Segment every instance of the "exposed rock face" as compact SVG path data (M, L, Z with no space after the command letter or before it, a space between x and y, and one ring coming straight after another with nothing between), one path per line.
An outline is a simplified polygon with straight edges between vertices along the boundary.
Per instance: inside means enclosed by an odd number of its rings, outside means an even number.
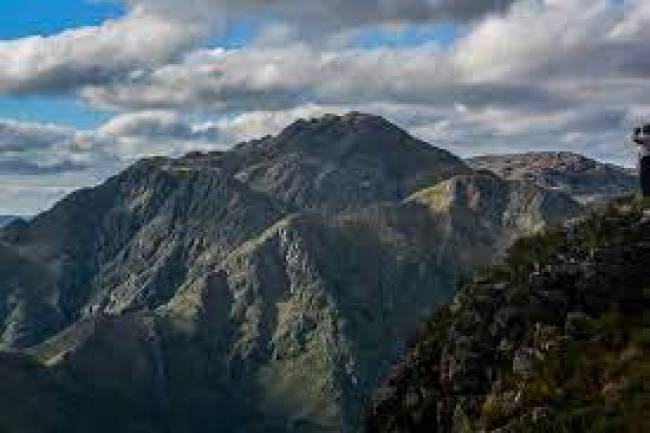
M581 208L566 195L519 182L506 182L493 175L473 172L457 157L416 140L381 118L355 113L295 123L279 135L239 145L229 152L189 155L181 159L151 158L140 162L100 186L76 192L33 220L0 230L0 343L7 348L26 350L42 364L38 370L57 393L74 384L75 398L115 408L115 417L97 417L107 431L234 432L347 432L361 425L368 395L402 349L405 341L431 309L450 300L458 277L478 265L487 265L516 236L576 214Z
M396 367L375 394L368 421L368 432L420 432L643 431L648 428L647 411L650 401L644 385L650 377L644 326L644 292L650 285L650 224L642 215L642 204L627 202L612 206L569 227L517 242L502 265L491 268L460 290L451 306L439 310L428 323L402 363Z
M476 169L483 169L492 171L506 179L513 180L527 180L544 188L560 190L570 194L575 198L583 202L605 199L635 193L638 189L638 179L632 171L615 165L598 162L580 155L568 152L534 152L522 154L480 156L467 161L469 165Z

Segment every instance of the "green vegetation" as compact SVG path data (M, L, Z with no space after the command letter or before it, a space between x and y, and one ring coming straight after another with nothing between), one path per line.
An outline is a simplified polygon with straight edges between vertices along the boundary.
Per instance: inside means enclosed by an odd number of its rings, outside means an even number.
M650 223L642 214L650 204L630 197L604 205L592 206L584 217L566 226L550 227L542 233L519 240L509 250L502 264L490 267L460 289L452 306L442 309L427 323L405 360L379 391L371 409L368 424L370 432L410 432L495 431L513 433L594 432L611 433L648 431L650 407L650 360L647 355L650 344L646 307L650 281Z

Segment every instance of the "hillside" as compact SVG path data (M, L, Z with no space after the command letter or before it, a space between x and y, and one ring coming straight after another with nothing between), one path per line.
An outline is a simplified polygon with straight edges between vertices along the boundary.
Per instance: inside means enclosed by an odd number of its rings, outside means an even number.
M9 353L0 353L0 381L2 388L0 395L0 431L5 432L36 433L85 433L89 432L106 433L118 431L128 433L157 432L156 425L144 420L145 415L134 411L124 400L101 397L91 391L80 386L73 378L58 376L48 369L24 355Z
M641 216L642 203L625 200L594 211L571 226L520 240L511 248L503 263L489 268L461 289L450 306L440 309L428 322L402 362L398 365L375 393L368 421L368 432L450 432L463 431L509 432L592 431L615 432L641 432L650 427L646 415L650 407L646 385L650 377L650 364L644 354L648 347L648 337L645 331L645 295L650 287L650 223Z
M532 153L501 155L491 155L472 158L467 161L471 168L489 170L508 180L528 180L541 187L563 191L571 195L581 202L600 201L634 193L638 188L638 179L632 171L612 164L602 163L575 153L565 152L530 152Z
M483 243L480 239L491 239L488 243L495 248L491 258L498 251L505 249L516 239L522 235L534 233L549 225L553 225L581 214L582 207L569 196L561 192L545 189L526 181L510 181L504 180L488 171L478 171L468 175L458 175L429 188L424 189L411 196L408 201L420 204L426 207L439 217L444 215L452 226L450 233L462 233L475 238L467 243L467 250L474 251Z
M296 122L277 136L241 144L227 152L191 154L179 159L157 158L144 159L97 187L75 192L38 217L0 232L0 342L5 348L32 356L55 396L71 387L81 401L99 402L115 416L90 418L103 424L90 430L124 431L128 424L137 431L204 432L341 432L354 431L361 423L370 392L402 351L406 340L434 307L450 302L458 279L476 267L487 265L518 237L579 214L583 207L562 192L547 190L523 181L505 181L489 173L473 172L458 158L412 137L379 117L355 113ZM24 411L0 413L0 425L25 425ZM74 418L63 418L56 423L80 429Z

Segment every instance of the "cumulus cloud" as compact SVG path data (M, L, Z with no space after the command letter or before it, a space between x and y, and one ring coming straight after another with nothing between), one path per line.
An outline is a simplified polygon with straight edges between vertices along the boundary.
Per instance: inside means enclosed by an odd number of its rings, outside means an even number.
M6 153L11 152L18 153L30 150L41 150L66 141L70 140L72 131L68 129L54 125L47 125L19 122L11 120L0 120L0 153Z
M97 132L101 135L116 137L145 137L154 138L159 137L167 139L185 139L189 140L196 139L215 140L218 136L218 131L208 127L203 126L191 125L176 112L170 111L143 111L124 114L115 117L100 127Z
M541 105L562 103L562 97L549 95L544 88L509 82L475 83L466 78L467 71L459 67L448 53L430 46L402 48L383 48L370 50L354 48L331 51L323 51L305 44L296 44L285 47L265 48L256 47L227 51L222 49L197 51L182 64L168 65L150 74L143 74L128 81L106 86L89 86L80 93L81 98L93 106L116 109L178 109L219 112L267 109L272 110L287 109L310 102L325 104L352 104L388 101L399 103L451 105L457 103L483 105L497 101L501 104L534 103Z
M146 111L118 115L94 131L81 131L53 125L20 122L9 120L0 120L0 174L31 175L76 172L92 169L114 171L139 158L155 154L164 155L179 155L193 149L214 149L219 147L220 129L213 123L194 123L175 112L165 111Z
M97 129L94 134L96 139L101 142L118 158L122 160L132 160L137 158L156 154L163 155L177 156L192 150L214 149L218 147L220 136L219 129L210 123L193 123L176 112L170 111L142 111L118 115Z
M0 174L22 172L24 177L49 177L47 166L73 176L82 167L121 166L139 157L154 154L177 155L192 149L214 149L278 131L294 119L355 110L381 114L421 138L465 156L487 153L568 149L627 165L635 164L635 152L624 144L630 126L650 118L650 50L650 3L644 0L537 0L514 2L431 0L312 0L244 0L130 0L128 16L93 28L74 30L47 38L32 38L0 43L0 62L9 66L0 72L0 92L51 91L78 88L80 98L92 107L124 112L94 131L78 132L49 126L0 123ZM363 49L350 42L354 29L439 20L463 21L461 36L448 47L431 44ZM248 15L259 16L263 30L254 42L240 49L189 49L206 35Z
M506 80L519 81L554 79L593 79L647 76L650 72L650 62L648 58L647 41L650 36L650 15L647 2L632 0L618 6L607 0L547 0L543 7L517 8L506 16L488 18L459 43L455 55L455 60L463 70L468 71L468 79L474 82L489 82Z
M514 0L324 0L268 0L126 0L127 4L140 6L151 12L165 16L182 17L190 21L207 20L223 24L231 20L251 15L267 17L269 22L280 22L296 27L303 35L327 32L338 32L350 28L371 24L403 22L411 23L438 20L468 21L492 13L498 13L507 10Z
M0 120L0 173L23 174L46 174L79 171L87 168L87 164L97 157L94 150L87 147L82 139L82 135L72 129L52 125L18 122L10 120Z
M272 47L255 45L235 50L198 50L181 62L112 85L86 87L80 96L91 105L116 109L182 109L215 114L238 113L236 119L268 117L269 123L310 106L339 107L390 105L411 107L411 113L430 105L428 122L417 129L426 133L493 145L499 139L501 149L506 143L529 142L531 147L566 147L579 145L588 150L588 139L600 142L611 133L621 137L608 152L598 152L610 156L626 153L622 148L627 130L633 121L628 113L631 106L641 104L650 98L650 58L646 42L650 39L650 7L646 1L633 0L618 4L607 0L548 0L522 3L503 15L492 15L475 23L467 33L446 50L434 45L370 49L343 47L326 48L303 43ZM481 131L474 136L466 131ZM455 133L449 128L461 128Z
M119 19L109 20L98 26L71 29L49 37L35 36L0 42L0 93L65 92L87 84L109 83L166 64L209 36L223 32L231 24L248 16L267 16L268 25L287 23L307 34L317 32L318 23L328 28L322 31L339 32L349 27L369 23L380 23L394 20L412 22L417 19L468 19L503 7L506 1L438 0L362 0L353 2L337 0L311 0L307 2L294 0L257 1L213 0L130 0L125 2L130 9L127 15Z
M258 109L284 109L310 102L325 104L389 101L420 104L424 103L481 105L488 103L507 105L526 103L564 108L597 89L589 89L581 94L569 95L566 89L576 86L604 87L634 85L647 93L650 70L647 41L650 37L650 14L646 3L633 3L624 9L615 7L607 0L568 0L561 2L549 1L543 6L514 8L508 15L488 17L447 51L431 45L367 50L350 48L329 50L300 43L271 48L254 46L236 50L200 50L187 57L183 63L168 65L151 73L131 77L129 81L107 86L89 86L80 95L95 106L130 109L186 107L218 111ZM646 16L645 26L637 23Z
M100 25L68 30L48 37L34 36L13 40L0 41L0 93L63 92L85 84L111 82L134 71L149 69L167 62L192 45L201 36L202 26L189 23L180 23L172 18L152 14L137 6L124 18L107 21Z

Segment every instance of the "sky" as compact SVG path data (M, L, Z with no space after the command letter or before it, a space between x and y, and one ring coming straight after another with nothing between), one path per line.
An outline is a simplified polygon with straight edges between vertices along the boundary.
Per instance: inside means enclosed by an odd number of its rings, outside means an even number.
M605 161L632 167L636 156L626 137L634 124L650 119L650 0L61 0L4 0L0 5L0 214L34 215L77 188L94 185L138 159L150 155L178 156L191 150L223 149L243 140L274 133L298 118L356 110L382 115L418 137L463 156L545 150L574 151Z

